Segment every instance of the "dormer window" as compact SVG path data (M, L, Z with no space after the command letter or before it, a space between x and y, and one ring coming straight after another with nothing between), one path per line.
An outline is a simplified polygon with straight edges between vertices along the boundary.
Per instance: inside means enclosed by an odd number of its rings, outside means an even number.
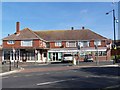
M7 44L14 44L16 42L14 40L11 40L7 41Z

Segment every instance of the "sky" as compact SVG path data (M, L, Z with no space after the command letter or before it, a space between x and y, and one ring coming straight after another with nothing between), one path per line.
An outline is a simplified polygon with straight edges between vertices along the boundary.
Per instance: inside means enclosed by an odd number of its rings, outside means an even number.
M120 41L120 2L119 0L118 9L118 21L119 19L118 28L118 38Z
M114 8L116 12L116 17L118 17L118 4L116 3L112 4L112 2L2 2L2 38L6 37L8 34L12 34L15 33L16 29L16 22L20 21L20 29L29 28L32 30L68 30L72 28L70 27L74 27L74 29L81 29L83 25L86 28L91 30L103 36L108 38L113 39L113 22L112 13L109 13L109 15L104 14L107 12L108 12ZM117 36L118 30L117 23L116 26L116 38ZM1 44L1 40L0 42Z

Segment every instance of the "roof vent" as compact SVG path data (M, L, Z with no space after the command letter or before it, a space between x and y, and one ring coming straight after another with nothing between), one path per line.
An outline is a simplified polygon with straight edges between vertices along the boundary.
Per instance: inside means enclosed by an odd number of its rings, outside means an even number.
M71 30L74 30L74 27L71 27Z
M83 29L85 29L84 25L82 28Z

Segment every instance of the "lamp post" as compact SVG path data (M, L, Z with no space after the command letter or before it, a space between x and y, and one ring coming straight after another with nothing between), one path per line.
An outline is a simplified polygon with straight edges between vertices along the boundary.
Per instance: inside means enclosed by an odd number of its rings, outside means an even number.
M80 49L81 49L80 45L81 44L77 45L78 51L79 49L78 56L78 65L79 65L80 53Z
M13 54L14 64L14 68L15 66L15 49L13 47Z
M114 9L110 11L105 14L107 15L112 12L113 12L113 22L114 34L114 44L112 45L117 46L115 45L116 43L116 38L115 25L115 19L116 21L115 14L115 10ZM116 52L115 50L115 54L114 58L115 56L115 61L113 61L113 65L116 61Z
M97 67L99 64L99 60L98 55L99 57L98 45L97 40L95 43L96 54L97 53L96 63Z
M35 48L35 65L37 60L37 54L38 52Z

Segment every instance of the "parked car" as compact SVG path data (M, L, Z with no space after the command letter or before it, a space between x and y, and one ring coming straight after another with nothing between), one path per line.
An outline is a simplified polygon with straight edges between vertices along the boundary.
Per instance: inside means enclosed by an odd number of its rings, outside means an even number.
M73 59L73 55L71 54L64 54L63 57L63 61L71 61L72 63Z
M85 55L84 62L93 62L93 59L91 55Z

